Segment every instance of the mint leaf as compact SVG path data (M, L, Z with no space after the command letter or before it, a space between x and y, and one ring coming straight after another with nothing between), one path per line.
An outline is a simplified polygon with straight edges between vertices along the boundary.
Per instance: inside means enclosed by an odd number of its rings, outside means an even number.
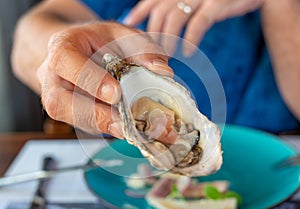
M170 194L166 197L168 198L175 199L184 199L183 195L181 193L178 189L175 183L174 185L173 183Z
M227 192L222 196L225 198L236 198L239 205L242 203L242 197L237 193L233 191L229 191Z
M211 185L206 185L204 189L204 196L209 199L213 199L215 200L229 198L236 198L239 205L242 203L242 197L237 193L233 191L228 191L224 194L219 191L218 190L217 188Z
M213 200L222 199L222 195L217 189L217 188L211 185L206 185L204 189L204 196L209 199L215 199Z

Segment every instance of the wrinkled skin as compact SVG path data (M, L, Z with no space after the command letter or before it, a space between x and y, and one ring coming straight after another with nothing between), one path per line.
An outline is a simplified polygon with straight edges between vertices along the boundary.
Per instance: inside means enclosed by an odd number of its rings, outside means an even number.
M38 77L41 87L41 94L43 105L49 116L57 120L69 123L85 131L93 134L108 133L122 139L123 135L121 128L121 123L118 112L113 105L119 102L121 95L119 84L101 65L101 56L107 52L111 52L119 54L123 57L127 57L131 62L135 62L145 66L155 72L163 74L172 75L172 70L167 64L167 58L162 51L148 36L137 30L126 27L116 23L90 23L71 27L52 36L49 43L49 49L47 57L38 70ZM132 35L132 39L128 38L124 42L121 37ZM159 53L144 53L144 49ZM159 65L155 65L155 61L159 60ZM130 41L136 43L128 45ZM111 42L113 44L106 45Z

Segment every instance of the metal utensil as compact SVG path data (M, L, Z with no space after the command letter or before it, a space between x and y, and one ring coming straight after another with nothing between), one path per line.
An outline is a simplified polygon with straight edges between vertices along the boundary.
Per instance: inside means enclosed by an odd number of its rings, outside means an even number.
M32 201L30 205L29 209L44 209L47 202L45 195L45 192L47 184L49 179L39 179L39 181L38 186L36 190ZM55 160L54 158L50 156L47 156L43 158L42 170L47 171L54 169L55 164Z
M295 166L300 166L300 154L297 154L297 155L290 157L281 161L274 166L277 168L281 168Z
M119 166L123 165L123 161L118 159L108 160L100 160L96 159L98 160L92 160L90 161L86 164L71 166L67 167L59 168L52 170L48 170L50 171L43 170L27 173L11 176L4 177L0 178L0 187L7 186L13 184L15 184L34 180L50 178L62 173L69 172L76 170L86 170L95 168L100 167L110 167Z

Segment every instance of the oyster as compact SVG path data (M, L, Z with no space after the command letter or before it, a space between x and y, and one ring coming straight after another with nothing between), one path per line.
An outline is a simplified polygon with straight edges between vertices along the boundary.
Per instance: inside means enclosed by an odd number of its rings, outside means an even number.
M218 127L199 112L194 101L191 97L189 92L182 86L171 78L159 75L154 73L142 66L131 64L111 54L105 54L103 58L103 64L108 71L119 81L122 92L122 97L118 106L121 118L123 122L123 133L127 141L139 148L144 157L148 158L151 164L158 169L170 171L174 173L190 176L203 176L214 172L219 169L222 163L222 154L220 140L220 132Z

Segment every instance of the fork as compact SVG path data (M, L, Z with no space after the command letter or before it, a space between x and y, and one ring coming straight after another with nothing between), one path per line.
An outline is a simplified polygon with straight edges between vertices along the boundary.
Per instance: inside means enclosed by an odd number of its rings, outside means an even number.
M88 162L90 163L78 165L60 168L59 168L52 170L43 170L26 173L12 176L8 176L0 178L0 188L4 186L8 186L8 185L20 183L34 180L51 178L59 174L76 170L86 170L95 168L100 167L108 167L121 166L123 165L123 161L118 159L107 160L103 160L97 159L96 160L92 160Z
M48 179L40 179L32 201L30 206L29 209L45 209L45 206L47 202L45 195L45 193L46 187L48 183ZM47 171L54 169L55 163L56 165L55 160L53 157L49 156L45 156L43 159L42 170Z
M282 168L296 166L300 166L300 154L297 154L297 155L289 157L288 158L281 161L274 166L277 168Z

